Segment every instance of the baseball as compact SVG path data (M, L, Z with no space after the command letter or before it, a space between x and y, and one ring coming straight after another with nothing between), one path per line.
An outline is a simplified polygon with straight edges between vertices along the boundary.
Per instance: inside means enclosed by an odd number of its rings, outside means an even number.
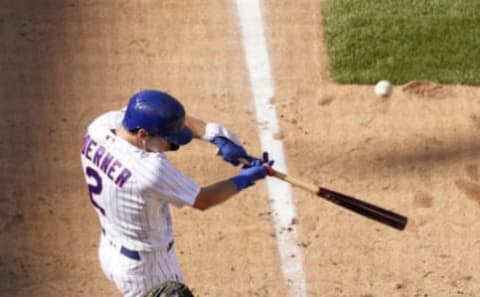
M384 97L387 97L391 95L393 91L393 86L391 82L387 80L380 80L375 86L374 91L376 95Z

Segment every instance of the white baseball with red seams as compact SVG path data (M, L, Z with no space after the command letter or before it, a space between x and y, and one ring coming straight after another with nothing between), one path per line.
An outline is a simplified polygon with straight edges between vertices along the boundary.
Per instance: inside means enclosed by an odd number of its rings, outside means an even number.
M183 281L173 242L173 231L169 203L179 207L193 204L200 190L196 182L174 168L163 153L147 152L134 146L122 138L116 135L114 131L122 125L124 111L112 111L100 116L90 124L84 137L81 153L82 167L88 187L91 203L95 208L101 224L101 237L99 251L100 263L105 274L113 281L126 297L141 297L146 289L153 288L168 280Z

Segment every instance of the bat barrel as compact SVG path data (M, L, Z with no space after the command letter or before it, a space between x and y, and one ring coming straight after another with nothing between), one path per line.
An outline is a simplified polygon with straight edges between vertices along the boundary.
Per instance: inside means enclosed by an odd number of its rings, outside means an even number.
M384 224L399 230L404 230L408 222L408 218L404 216L391 211L358 199L324 188L320 187L320 188L317 194L318 195L334 203L352 211L368 218Z

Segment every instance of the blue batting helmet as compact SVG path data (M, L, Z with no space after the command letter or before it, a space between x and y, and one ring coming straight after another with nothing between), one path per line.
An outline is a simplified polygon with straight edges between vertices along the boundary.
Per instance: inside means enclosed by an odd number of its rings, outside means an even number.
M162 137L172 144L178 145L182 145L186 144L192 140L192 131L184 125L186 112L184 108L180 102L168 94L157 90L145 90L137 93L130 98L124 117L122 124L127 130L132 131L137 130L141 128L146 130L149 134Z

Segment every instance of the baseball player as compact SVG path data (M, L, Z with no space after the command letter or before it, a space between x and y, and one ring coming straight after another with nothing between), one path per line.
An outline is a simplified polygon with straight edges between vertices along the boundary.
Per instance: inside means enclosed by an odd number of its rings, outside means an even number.
M134 95L129 101L127 107L121 110L108 112L95 119L88 127L81 149L81 160L91 202L98 215L101 227L101 235L99 249L99 257L102 270L126 297L140 297L150 290L167 281L184 282L176 256L169 204L179 207L186 205L197 209L204 210L223 202L245 188L266 177L273 162L266 159L260 160L249 156L237 137L219 124L207 123L187 115L181 103L169 94L155 90L144 90ZM239 165L239 157L248 160L249 164L232 177L207 186L201 187L189 177L177 170L169 161L163 152L176 150L190 142L193 138L205 140L217 146L224 160L234 165Z

